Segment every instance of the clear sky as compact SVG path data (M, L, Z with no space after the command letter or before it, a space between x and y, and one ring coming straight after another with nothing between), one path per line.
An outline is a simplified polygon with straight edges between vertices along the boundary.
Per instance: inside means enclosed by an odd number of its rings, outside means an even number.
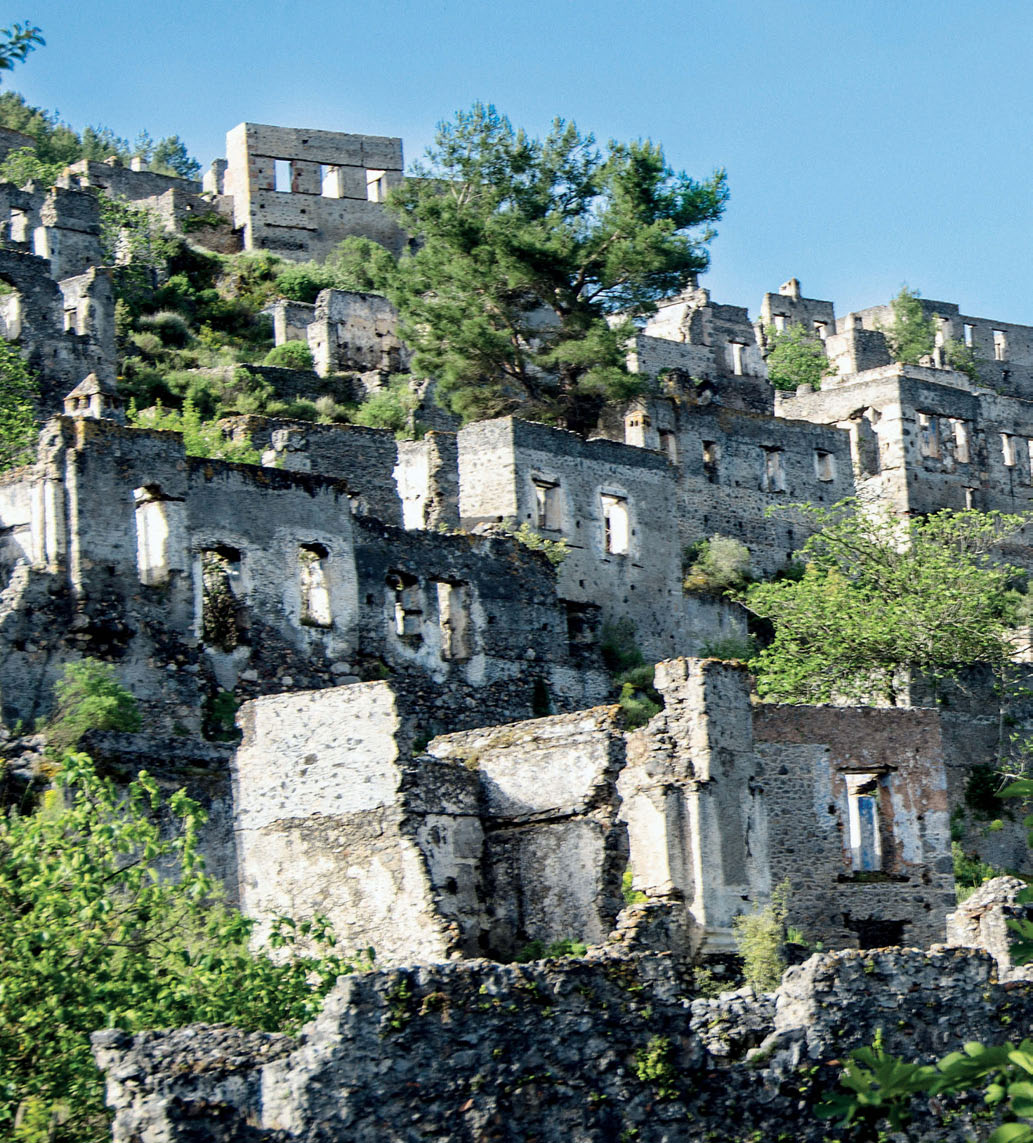
M747 306L755 317L763 293L796 275L806 295L833 300L839 313L885 301L904 284L977 316L1033 324L1033 0L518 0L507 4L468 0L187 0L166 4L128 0L31 0L0 23L27 19L41 27L48 42L2 82L76 126L105 125L122 136L179 134L203 165L224 154L224 132L242 120L402 137L410 160L430 143L435 123L477 100L493 103L517 125L540 134L558 114L603 138L649 137L663 144L671 166L701 177L720 165L727 168L732 198L712 249L712 267L703 280L716 301Z

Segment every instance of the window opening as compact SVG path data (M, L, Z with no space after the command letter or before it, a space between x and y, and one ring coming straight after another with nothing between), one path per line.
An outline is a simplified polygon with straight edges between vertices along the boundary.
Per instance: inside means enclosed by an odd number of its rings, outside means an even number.
M342 171L339 165L320 165L320 183L322 196L337 199L343 197Z
M963 328L963 339L966 347L972 348L974 344L974 335L975 325L968 323L964 323Z
M658 433L660 448L661 452L666 456L671 463L677 464L677 439L674 431L660 429Z
M835 479L835 459L832 453L820 450L815 450L815 470L818 481L831 481Z
M274 159L274 189L278 192L290 192L292 188L291 185L291 164L289 160L279 159Z
M1004 361L1007 357L1007 340L1004 330L994 329L992 332L993 337L994 357L995 361Z
M960 463L969 463L970 459L969 433L967 424L963 420L955 419L951 423L953 427L955 460Z
M9 230L10 240L15 243L27 243L29 233L29 219L26 211L15 208L10 211L10 221Z
M604 529L604 551L613 554L626 554L629 546L629 528L627 498L606 494L601 495Z
M716 442L705 440L701 442L702 446L702 454L704 473L712 484L717 481L718 450Z
M729 342L732 358L732 370L734 375L743 375L744 370L743 363L743 351L744 347L743 343L735 342Z
M303 544L298 548L298 570L301 605L300 610L300 623L307 626L327 628L332 627L332 616L327 571L329 552L322 544Z
M366 174L367 182L367 197L368 201L379 203L385 201L387 193L386 172L382 170L367 170Z
M779 314L775 314L773 317L774 325L776 332L784 332L786 327L786 319L785 315Z
M560 489L558 483L536 479L533 482L535 498L535 512L536 528L546 530L560 530L562 526L560 494Z
M785 492L785 474L782 450L777 448L764 448L764 471L761 484L761 490L770 493Z
M438 581L436 585L438 616L441 639L441 658L452 660L466 660L471 656L470 639L470 619L469 588L467 584Z
M970 509L974 508L974 497L975 489L971 487L965 487L964 491L965 495L965 508Z
M390 572L386 578L386 583L392 591L392 600L395 634L413 642L422 642L423 603L418 581L415 577L403 572Z
M1016 464L1015 438L1011 434L1001 433L1001 438L1003 461L1005 466L1012 467Z
M814 321L814 330L817 336L822 340L826 340L828 329L828 323L823 321Z
M920 456L934 458L940 458L940 451L936 418L924 413L917 413L917 420L919 435L919 446Z
M169 553L170 525L168 515L167 501L158 485L147 485L134 490L137 548L138 576L142 584L156 586L167 582L169 575Z
M201 637L204 643L227 652L246 642L246 615L239 597L241 590L241 552L225 545L200 552L202 591Z
M847 774L846 779L848 795L848 815L849 843L852 869L856 872L866 872L881 871L883 864L883 857L879 813L880 804L879 791L879 776L875 774Z

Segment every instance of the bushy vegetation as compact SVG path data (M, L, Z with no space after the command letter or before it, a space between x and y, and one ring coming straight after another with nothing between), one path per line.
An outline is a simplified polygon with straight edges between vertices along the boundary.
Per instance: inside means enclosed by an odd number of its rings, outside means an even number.
M955 674L962 665L985 664L1002 678L1013 651L1014 583L1025 579L1020 570L998 561L996 550L1028 522L1023 516L967 511L944 511L900 521L881 511L846 501L829 509L801 506L817 528L797 555L806 567L802 578L751 584L741 596L751 613L774 624L774 640L751 661L760 696L782 702L872 701L878 697L893 703L911 671L933 680Z
M313 355L307 343L299 340L288 340L276 346L266 354L263 360L263 365L276 366L299 370L312 370L314 363Z
M602 625L600 648L604 663L610 673L625 724L629 728L643 726L663 708L663 699L653 685L654 667L646 661L635 640L635 628L632 620L625 619Z
M392 430L398 439L411 439L419 435L420 431L415 420L415 411L419 404L419 399L412 388L409 376L399 375L392 378L387 386L370 393L353 415L354 423L367 427Z
M786 964L782 951L786 936L786 922L790 889L789 881L785 880L772 891L770 903L752 913L738 915L733 920L733 934L742 963L744 980L758 993L773 991L779 986Z
M569 553L569 546L566 540L562 538L557 540L544 537L534 530L528 523L524 522L518 527L509 529L509 534L521 544L533 550L543 551L546 557L553 566L560 567Z
M255 923L221 902L217 884L205 873L197 843L204 812L181 792L163 800L156 782L144 772L125 788L99 776L87 755L65 753L55 784L36 813L25 815L10 810L0 826L0 1139L81 1143L110 1137L101 1078L90 1053L89 1033L114 1026L131 1031L178 1026L197 1021L231 1023L241 1028L290 1031L314 1014L337 976L354 971L361 961L336 953L332 934L322 920L297 924L281 917L274 923L269 945L284 954L276 958L248 947ZM174 835L158 825L159 819L179 823ZM301 954L302 943L315 951Z
M182 433L185 451L189 455L234 461L240 463L261 464L261 454L251 445L250 436L240 441L227 434L215 421L204 421L190 396L185 401L182 410L165 409L159 404L142 411L130 410L130 422L138 427Z
M819 337L802 325L794 323L781 332L770 326L764 331L768 347L766 355L769 379L774 388L786 391L795 391L799 385L809 385L816 389L820 389L823 378L835 372L827 359L824 345Z
M65 664L61 677L55 682L56 708L45 729L48 744L54 751L66 751L75 747L86 732L92 730L138 731L142 724L134 694L119 683L113 665L91 658Z
M32 460L38 432L35 403L38 392L37 384L16 347L0 337L0 472L15 466Z
M894 361L904 364L917 365L921 358L932 354L935 344L936 323L933 318L926 316L919 292L910 290L905 284L891 302L892 317L889 325L883 328L887 344Z
M752 578L750 553L746 545L732 537L716 534L709 539L701 541L685 550L684 562L688 567L683 583L683 590L691 592L720 595L741 590Z

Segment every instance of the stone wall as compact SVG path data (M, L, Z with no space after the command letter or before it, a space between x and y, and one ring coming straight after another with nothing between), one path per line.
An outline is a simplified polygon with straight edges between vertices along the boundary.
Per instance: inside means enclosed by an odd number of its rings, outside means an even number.
M380 295L331 289L322 291L316 299L311 322L307 325L305 336L312 352L316 370L321 376L350 370L363 372L377 370L387 373L399 373L407 368L410 356L409 350L397 335L398 314L393 305Z
M693 999L667 958L587 959L509 966L477 961L409 968L344 978L298 1039L199 1026L172 1032L97 1032L94 1053L107 1075L115 1143L178 1143L196 1139L371 1143L389 1140L609 1141L632 1138L648 1143L710 1139L730 1143L782 1139L818 1143L840 1133L813 1111L836 1082L846 1054L878 1037L887 1052L929 1061L969 1041L1000 1042L1033 1019L1033 985L997 985L991 957L979 950L888 950L823 954L788 972L775 998L729 993L716 1000ZM916 1099L914 1121L899 1139L915 1143L961 1143L988 1131L981 1099L968 1105Z
M838 948L904 944L921 947L945 940L945 917L955 904L947 782L939 715L934 710L880 710L853 708L761 705L753 709L756 749L763 760L772 881L790 883L790 922L802 930L806 939ZM867 787L874 816L870 852L855 790Z
M384 211L382 203L387 190L401 180L403 165L401 139L242 123L227 134L227 164L223 177L224 193L232 197L235 226L242 231L245 250L267 249L289 259L302 260L325 257L345 236L365 236L400 254L408 238Z

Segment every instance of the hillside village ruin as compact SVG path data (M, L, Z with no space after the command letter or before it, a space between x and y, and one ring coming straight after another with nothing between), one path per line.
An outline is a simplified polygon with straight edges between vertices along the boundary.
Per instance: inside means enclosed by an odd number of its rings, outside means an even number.
M733 952L732 922L789 879L791 922L830 950L944 944L955 903L950 840L973 768L993 765L998 725L978 696L896 709L752 705L745 668L700 654L745 627L741 608L683 590L683 549L717 533L745 542L759 575L780 571L808 533L802 513L768 508L803 501L830 505L850 495L905 515L965 507L1021 512L1033 506L1033 328L963 314L955 303L922 301L938 322L937 349L920 367L893 362L882 331L886 305L838 317L831 302L806 298L795 278L763 297L756 320L693 282L661 306L628 347L629 366L655 382L650 396L604 414L593 438L509 417L459 426L429 403L419 414L431 428L418 440L396 441L390 431L241 415L230 426L263 452L261 467L187 456L179 434L127 427L117 384L113 291L101 257L96 187L154 210L167 226L214 250L268 250L300 260L324 256L346 234L366 235L397 253L408 241L380 205L403 171L401 140L241 123L201 184L114 164L78 162L52 187L1 185L0 334L17 344L40 379L47 414L36 463L0 476L0 702L7 727L43 718L64 664L89 655L115 664L155 733L96 738L97 756L153 769L206 802L208 862L246 913L327 914L347 947L373 945L383 965L512 958L523 944L568 938L687 963ZM352 370L371 388L408 360L389 304L380 296L325 290L312 305L280 300L269 311L277 344L300 338L313 349L315 375L265 368L269 380L297 392L327 375ZM630 623L666 705L644 728L623 729L599 648L603 627ZM819 333L834 371L817 390L777 393L767 381L764 329L799 323ZM1013 869L1028 867L1023 831L1009 823L979 844L983 858ZM239 747L208 741L213 703L222 691L241 699ZM569 549L558 568L505 532L523 524ZM947 368L941 347L950 338L972 347L981 358L979 381ZM627 868L646 903L626 907L621 882ZM986 944L956 920L952 944Z

